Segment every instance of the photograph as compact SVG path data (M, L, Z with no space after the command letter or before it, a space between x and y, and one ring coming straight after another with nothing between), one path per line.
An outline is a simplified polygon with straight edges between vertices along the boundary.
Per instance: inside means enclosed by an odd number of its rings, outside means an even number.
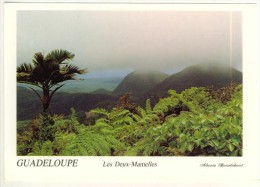
M0 186L7 187L58 186L99 187L103 186L182 187L196 186L203 187L258 187L260 179L260 118L258 114L260 110L260 26L259 1L239 1L227 0L222 2L202 1L185 2L179 1L114 2L69 2L55 2L51 0L39 2L0 2L1 27L0 72L1 99L0 128Z
M17 155L22 156L243 156L243 130L242 96L243 89L242 24L241 12L237 11L96 11L27 11L23 10L17 12L17 65L16 69L17 81Z

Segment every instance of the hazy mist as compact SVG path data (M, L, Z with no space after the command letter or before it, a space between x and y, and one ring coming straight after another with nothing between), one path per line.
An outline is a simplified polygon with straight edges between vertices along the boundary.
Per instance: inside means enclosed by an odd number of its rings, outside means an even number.
M242 40L241 35L242 29L241 16L241 12L204 12L164 11L19 11L17 18L17 64L25 63L31 63L34 53L39 52L46 54L54 49L65 49L75 54L74 63L82 68L88 68L89 76L123 76L131 71L139 69L143 70L154 69L169 73L173 73L178 71L189 65L200 63L221 63L230 65L241 71L242 69Z

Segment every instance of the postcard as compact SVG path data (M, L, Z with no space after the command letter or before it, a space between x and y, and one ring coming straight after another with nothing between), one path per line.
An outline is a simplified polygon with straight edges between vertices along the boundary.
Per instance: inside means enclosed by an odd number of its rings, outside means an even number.
M241 2L197 2L189 3L160 1L162 2L109 2L86 2L4 3L3 26L4 45L3 50L3 115L1 157L3 186L47 186L69 186L73 185L86 186L173 186L259 186L260 169L259 164L260 143L259 114L259 5L259 1Z

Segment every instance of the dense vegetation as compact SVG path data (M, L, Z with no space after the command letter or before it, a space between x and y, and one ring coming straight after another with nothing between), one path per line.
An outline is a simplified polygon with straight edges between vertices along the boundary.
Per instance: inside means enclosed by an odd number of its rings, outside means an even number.
M62 114L66 116L70 114L70 107L74 107L77 113L83 113L92 109L100 107L110 109L116 105L118 98L110 95L102 94L80 93L68 93L60 91L56 93L53 97L52 102L48 110L50 114ZM30 90L23 87L17 87L17 117L18 121L32 119L38 116L41 111L41 104L39 100L35 94Z
M84 155L111 156L199 156L242 156L242 85L230 84L232 85L216 90L211 88L195 87L190 88L178 93L174 90L168 90L168 97L162 98L155 104L151 106L151 101L147 98L145 107L141 107L131 101L129 95L125 95L120 98L118 103L112 110L106 110L102 108L97 108L85 113L85 120L89 122L88 125L80 123L76 115L75 109L71 107L71 113L69 117L61 115L49 115L48 117L40 115L33 120L25 121L19 121L17 129L17 155L66 155L79 156Z

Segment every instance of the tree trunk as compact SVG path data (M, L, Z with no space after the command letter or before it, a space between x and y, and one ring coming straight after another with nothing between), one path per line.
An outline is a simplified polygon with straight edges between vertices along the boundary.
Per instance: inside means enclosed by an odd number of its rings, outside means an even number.
M50 96L49 92L50 92L49 88L50 87L45 85L43 88L43 95L41 101L42 99L43 112L46 113L47 113L50 102Z

